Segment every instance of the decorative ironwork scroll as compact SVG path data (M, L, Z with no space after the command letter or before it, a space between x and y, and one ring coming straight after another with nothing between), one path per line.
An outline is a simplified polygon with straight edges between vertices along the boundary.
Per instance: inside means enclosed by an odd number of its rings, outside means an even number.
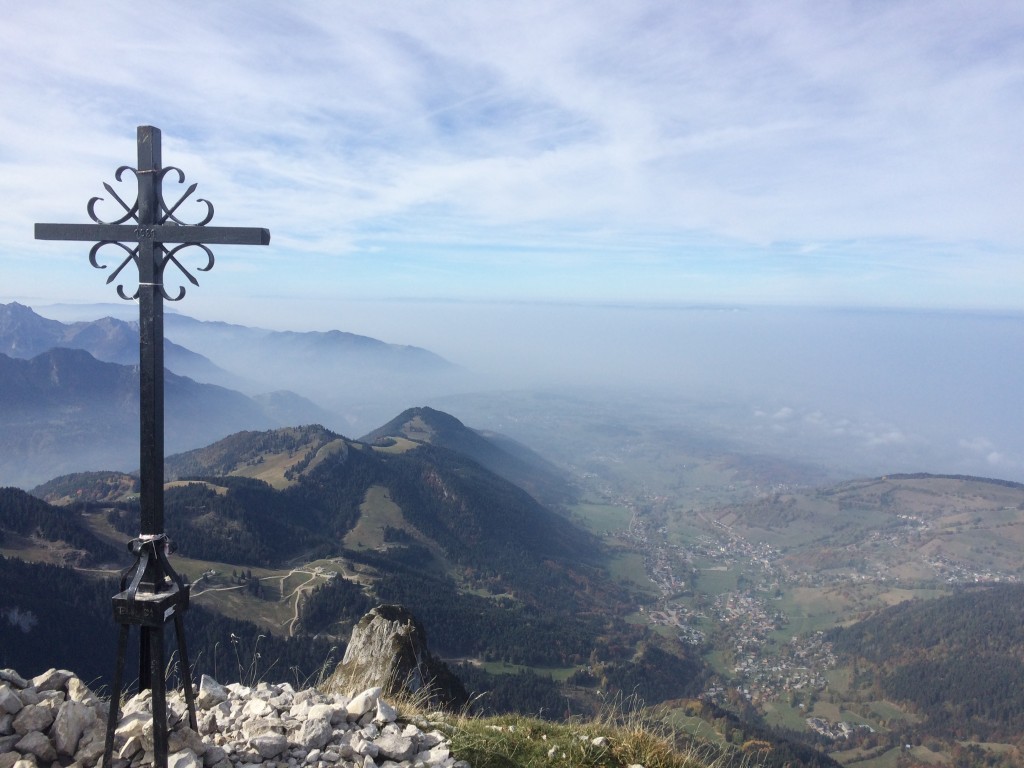
M176 173L180 184L184 183L186 175L179 169L169 165L158 171L156 187L158 224L172 224L184 227L204 227L213 219L214 207L209 200L198 198L194 201L206 206L205 216L199 221L189 225L174 213L197 189L197 183L192 183L172 207L166 204L163 193L163 182L170 172ZM157 244L158 272L163 275L168 264L173 264L192 285L199 286L198 280L180 261L177 254L185 248L200 248L206 255L206 265L197 267L198 271L210 271L214 265L214 255L210 248L201 242L179 244L170 250L161 243ZM139 221L139 205L138 200L130 207L117 193L111 185L105 182L103 186L108 193L122 208L124 214L112 221L103 221L96 212L97 204L104 201L104 197L92 197L87 204L88 215L98 225L121 225L133 220L138 224L138 236L144 237L146 232ZM111 244L119 247L127 254L107 279L108 285L114 281L129 262L134 262L138 267L139 245L131 248L118 241L104 240L95 244L90 251L89 260L94 268L107 269L106 264L100 264L97 257L100 249ZM116 181L121 182L125 172L131 172L138 180L140 170L127 166L120 166L115 173ZM163 283L161 287L164 300L179 301L184 297L186 290L182 285L176 296L169 295ZM126 300L138 300L138 289L130 296L125 293L124 286L119 284L116 289L120 297Z

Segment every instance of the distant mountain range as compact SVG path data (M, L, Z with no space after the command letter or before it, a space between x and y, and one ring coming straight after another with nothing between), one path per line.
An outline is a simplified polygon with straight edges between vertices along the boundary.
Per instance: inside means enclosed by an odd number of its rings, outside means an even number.
M85 350L98 360L125 365L137 365L139 356L138 324L108 317L89 322L76 322L67 324L40 316L29 307L16 303L0 304L0 352L12 358L29 359L55 348L63 348ZM172 372L204 382L232 386L232 375L215 365L208 359L170 341L165 341L165 364Z
M26 361L0 355L0 484L31 486L47 478L74 470L113 468L129 470L139 466L139 368L100 361L82 349L54 348ZM314 421L326 412L293 394L252 399L230 389L198 382L169 372L165 373L166 449L173 452L216 439L241 427L262 428L295 421Z
M378 386L382 384L377 377L389 378L404 375L427 376L450 373L456 370L455 366L437 355L419 347L390 344L368 337L335 330L324 332L275 331L220 322L200 321L177 313L165 315L165 333L168 338L218 363L222 367L247 379L262 391L271 382L274 388L292 389L303 394L322 393L337 395L338 388L346 386L346 382L376 381Z
M179 315L166 315L166 451L170 453L197 447L238 431L317 422L338 429L360 428L361 420L394 400L404 406L403 395L458 370L428 350L386 344L369 338L342 333L283 333L220 323L201 322ZM29 307L14 303L0 306L0 482L26 487L71 470L136 468L138 460L138 324L110 318L66 324L40 316ZM187 339L188 347L174 342L173 338Z

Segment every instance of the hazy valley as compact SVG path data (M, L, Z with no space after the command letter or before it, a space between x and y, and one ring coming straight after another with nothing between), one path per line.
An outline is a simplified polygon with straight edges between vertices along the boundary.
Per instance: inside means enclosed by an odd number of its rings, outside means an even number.
M993 431L984 438L1002 451L975 464L909 426L924 402L902 411L882 399L859 422L820 393L780 400L741 377L727 376L713 397L698 381L688 388L641 390L611 365L604 384L479 387L482 378L423 349L377 348L366 368L405 383L375 391L338 371L361 365L351 338L323 335L275 338L265 346L292 374L285 402L326 418L292 421L259 408L251 380L230 395L246 408L212 407L239 420L230 430L200 414L192 423L226 431L210 438L187 426L188 449L168 458L167 529L181 547L173 562L193 581L195 641L203 664L237 674L309 674L344 641L350 624L376 599L407 603L421 619L433 645L493 707L544 708L552 717L587 709L616 691L662 707L677 726L740 745L770 734L811 744L848 764L891 766L900 761L1019 764L1023 702L1014 668L1019 662L1024 532L1024 491L1012 462L1016 449ZM79 466L108 471L59 477L32 491L56 508L9 489L0 508L7 602L4 648L29 648L49 617L37 609L42 564L75 564L79 571L60 574L84 621L109 609L109 593L92 580L113 568L126 539L136 532L132 455L134 416L122 414L125 457L119 466ZM205 375L241 378L263 346L254 330L214 323L205 348L194 339L181 349L203 353ZM65 425L130 409L131 376L116 369L123 384L82 390L78 402L36 399L56 435ZM91 674L104 675L114 632L87 647L51 651L92 658ZM981 637L991 637L971 661L972 688L953 672ZM935 431L952 430L983 393L967 392L964 406ZM15 362L58 371L52 350ZM868 366L872 351L862 342L837 349ZM420 382L423 395L366 422ZM214 392L183 378L193 407ZM1007 393L1019 367L1013 362L997 375ZM168 376L168 414L188 412L172 395ZM793 375L809 375L802 358L792 357ZM900 633L906 626L932 627L938 634ZM996 426L975 421L966 436ZM843 377L833 369L817 374L830 382ZM181 319L198 336L206 325ZM72 357L85 372L98 363ZM698 376L679 368L666 378Z

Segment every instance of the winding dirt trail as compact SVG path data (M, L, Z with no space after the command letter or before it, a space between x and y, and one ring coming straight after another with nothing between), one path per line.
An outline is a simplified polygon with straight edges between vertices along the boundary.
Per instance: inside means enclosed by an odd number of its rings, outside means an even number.
M326 580L328 574L309 570L302 568L294 568L288 573L275 578L279 579L280 602L293 601L291 618L281 625L287 627L288 637L294 636L295 628L299 618L301 600L303 593L310 592L315 587L318 580ZM246 589L246 584L239 585L210 587L205 589L197 589L190 594L193 599L208 593ZM285 582L296 574L301 574L309 577L285 595ZM119 573L116 569L113 573Z
M302 593L313 590L312 583L319 578L324 578L322 574L298 568L293 568L288 574L280 577L280 590L282 594L281 601L288 600L294 597L293 614L291 619L287 624L288 637L294 636L294 629L299 617L299 613ZM284 589L285 581L297 572L309 576L307 580L293 589L286 597L284 594Z
M198 597L206 593L215 592L236 590L245 588L245 585L235 585L237 586L221 587L213 587L200 591L192 592L191 595L192 598Z

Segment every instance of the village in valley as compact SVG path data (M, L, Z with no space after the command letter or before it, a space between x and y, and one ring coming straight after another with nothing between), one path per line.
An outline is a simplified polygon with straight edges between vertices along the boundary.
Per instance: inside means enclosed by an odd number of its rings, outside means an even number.
M735 536L700 536L690 545L668 543L666 528L652 529L635 515L627 535L632 542L644 549L650 576L662 595L657 605L646 612L651 624L672 627L681 642L696 646L708 644L712 632L729 638L729 647L721 649L722 657L730 660L727 686L717 680L706 692L706 696L721 703L725 701L727 690L731 687L752 703L774 700L792 691L819 691L826 685L825 671L833 666L835 661L828 643L823 641L821 632L780 643L777 638L790 622L778 605L780 574L777 566L778 554L764 543L753 544ZM700 572L725 573L738 568L743 570L735 589L711 596L699 592Z
M686 537L672 534L664 513L664 497L632 500L620 497L614 501L632 511L628 528L617 537L643 553L646 573L658 592L656 604L639 609L648 624L673 631L679 642L700 649L716 669L701 697L722 706L743 702L758 709L785 707L799 714L807 729L830 741L844 741L861 731L874 732L867 723L828 719L811 713L817 700L829 695L830 673L838 663L825 631L804 615L795 620L784 607L794 605L787 593L849 594L859 586L867 593L886 599L887 592L979 583L1020 582L1021 572L992 567L981 568L938 550L923 550L911 565L895 556L935 530L936 522L918 515L896 514L888 530L870 532L860 543L847 545L836 569L801 567L800 560L765 542L748 539L731 526L702 514L696 515L704 532ZM916 573L919 583L909 583L904 574Z

